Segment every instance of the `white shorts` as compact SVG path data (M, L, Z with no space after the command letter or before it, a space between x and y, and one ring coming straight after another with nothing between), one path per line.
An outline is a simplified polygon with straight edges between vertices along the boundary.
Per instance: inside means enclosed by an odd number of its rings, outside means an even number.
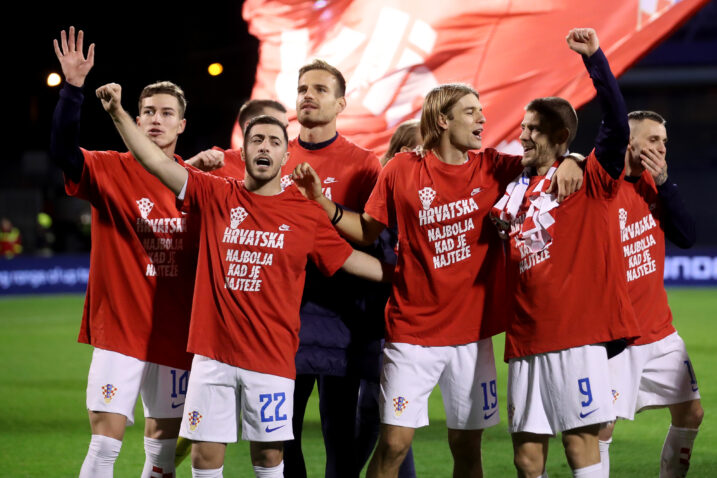
M196 354L193 360L186 406L180 429L180 436L196 441L228 443L237 441L238 420L241 414L242 439L257 442L273 442L293 439L292 423L293 407L294 380L279 376L256 372L236 367Z
M632 420L637 412L649 407L662 407L700 398L697 380L683 340L675 331L670 335L653 343L626 347L625 351L609 360L609 364L615 412L618 417Z
M590 345L509 360L508 383L508 416L510 433L525 432L537 434L553 435L563 431L614 420L615 416L612 405L612 398L610 393L607 354L604 346L596 345Z
M464 345L431 347L400 343L385 343L379 400L381 423L406 427L416 428L428 425L428 398L437 383L441 388L446 415L446 424L449 429L467 430L482 429L496 425L499 421L496 375L492 341L490 338Z
M145 417L160 418L178 418L182 416L189 378L189 371L143 361L116 352L95 348L93 354L88 376L86 403L88 410L99 412L108 412L126 415L128 427L134 424L134 411L137 398L141 394Z

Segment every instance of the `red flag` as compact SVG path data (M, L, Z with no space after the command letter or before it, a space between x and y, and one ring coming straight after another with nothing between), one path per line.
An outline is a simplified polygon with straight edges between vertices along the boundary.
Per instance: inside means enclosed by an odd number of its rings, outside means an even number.
M567 47L565 36L572 27L594 27L615 74L621 74L709 0L592 0L576 3L564 0L483 0L479 2L418 0L247 0L242 11L251 33L260 40L260 56L252 98L276 98L289 109L291 137L299 133L294 110L299 67L315 58L322 58L341 70L347 81L347 108L339 115L338 130L353 141L380 154L384 152L395 127L404 120L419 117L424 96L434 86L452 81L472 84L479 91L487 120L483 145L506 148L507 143L517 138L524 106L535 97L562 96L578 107L593 98L594 90L579 57Z

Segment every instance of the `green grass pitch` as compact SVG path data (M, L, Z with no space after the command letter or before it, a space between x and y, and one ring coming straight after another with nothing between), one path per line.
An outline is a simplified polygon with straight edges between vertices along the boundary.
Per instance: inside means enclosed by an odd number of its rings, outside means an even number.
M86 381L91 348L76 342L83 300L80 296L47 296L0 299L0 449L1 475L9 477L76 477L89 444L90 431L84 404ZM717 476L717 426L712 418L717 405L717 289L670 289L669 295L676 326L687 344L698 378L706 415L692 455L691 477ZM641 413L635 422L618 423L611 451L612 477L658 476L659 455L670 417L665 409ZM432 395L430 404L431 426L417 430L414 451L418 476L445 477L451 476L451 459L447 444L442 403L437 389ZM512 460L512 448L505 421L505 392L507 367L502 361L503 336L494 338L497 360L502 423L485 432L483 447L484 470L487 477L515 476ZM139 476L144 459L142 444L143 422L141 406L136 411L137 424L127 430L121 454L115 466L115 477ZM316 397L312 397L305 425L304 447L310 477L323 477L324 457L319 425ZM229 444L225 466L226 476L253 476L248 456L248 443ZM547 468L551 478L571 477L559 441L553 439ZM190 466L187 460L177 471L177 477L191 477Z

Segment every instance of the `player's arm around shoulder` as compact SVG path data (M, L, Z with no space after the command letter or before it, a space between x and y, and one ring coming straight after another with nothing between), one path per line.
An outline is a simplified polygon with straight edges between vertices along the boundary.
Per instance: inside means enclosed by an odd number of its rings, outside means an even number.
M320 205L340 234L349 240L360 245L368 245L375 241L385 226L365 213L361 214L353 211L346 210L323 195L321 188L321 179L313 168L307 163L298 164L292 174L292 178L301 194Z
M186 169L165 155L163 151L146 137L121 105L121 88L119 84L111 83L96 89L96 96L101 100L103 107L111 117L126 146L146 170L158 178L164 184L177 195L182 191L187 181L188 173Z

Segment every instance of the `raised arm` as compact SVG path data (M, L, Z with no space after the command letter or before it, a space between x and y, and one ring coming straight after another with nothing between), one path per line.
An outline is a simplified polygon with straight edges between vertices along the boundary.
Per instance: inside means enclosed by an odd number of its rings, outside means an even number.
M569 47L581 55L596 90L602 113L602 120L595 144L595 153L599 162L612 178L617 179L620 175L624 167L625 150L629 141L629 127L627 119L627 109L616 80L610 69L607 59L599 46L599 41L596 33L593 29L585 28L571 30L566 38Z
M140 130L126 111L121 107L121 87L117 84L111 83L96 89L96 95L101 101L104 109L108 112L112 119L125 144L135 157L146 170L155 176L178 196L187 181L188 175L186 169L164 154L162 150L156 145Z
M75 27L69 27L69 36L62 30L60 41L54 40L54 49L65 78L65 84L60 92L60 97L53 114L50 145L50 156L54 163L74 182L79 182L82 174L84 158L79 146L80 112L84 96L82 90L85 80L93 66L95 45L91 43L85 58L83 51L84 32L80 30L75 37Z
M373 243L386 226L365 213L361 214L347 210L324 196L321 189L321 181L318 175L308 163L301 163L294 170L292 177L300 192L309 199L317 202L325 211L328 217L341 235L350 241L360 245L367 245Z

